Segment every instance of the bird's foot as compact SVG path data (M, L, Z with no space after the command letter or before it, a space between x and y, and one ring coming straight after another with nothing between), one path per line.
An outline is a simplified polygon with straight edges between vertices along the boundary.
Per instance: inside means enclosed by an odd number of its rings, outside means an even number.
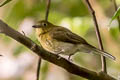
M57 60L58 58L58 60L61 59L61 56L58 56Z
M68 57L68 61L72 61L71 56L74 54L70 54Z
M62 57L58 54L62 54L60 53L55 54L59 57L56 59L60 59Z
M62 53L57 53L57 56L60 56L58 55Z

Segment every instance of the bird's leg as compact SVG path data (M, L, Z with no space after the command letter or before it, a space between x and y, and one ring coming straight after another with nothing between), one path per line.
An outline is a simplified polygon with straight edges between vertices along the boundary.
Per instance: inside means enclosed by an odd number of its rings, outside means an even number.
M68 61L72 61L72 59L70 59L73 54L70 54L68 57Z
M57 54L58 58L56 59L60 59L62 57L58 55L62 53L59 53Z
M56 54L58 56L58 60L59 59L62 57L58 55L62 53L62 51L61 51Z
M56 54L58 55L57 56L59 56L60 53L61 55L61 52L60 52Z

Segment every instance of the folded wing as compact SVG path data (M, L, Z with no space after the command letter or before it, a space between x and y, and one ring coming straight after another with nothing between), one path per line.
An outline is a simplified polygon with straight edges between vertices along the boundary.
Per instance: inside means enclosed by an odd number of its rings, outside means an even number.
M80 43L84 44L88 44L83 38L79 36L67 29L63 27L56 27L50 31L50 36L54 39L58 40L59 41L71 43L76 44L82 44Z

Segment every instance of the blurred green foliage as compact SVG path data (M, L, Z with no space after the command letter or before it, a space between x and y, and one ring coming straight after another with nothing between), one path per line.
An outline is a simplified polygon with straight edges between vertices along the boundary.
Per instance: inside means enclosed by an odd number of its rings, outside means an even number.
M16 56L17 56L21 53L27 50L23 45L19 45L15 47L17 48L14 49L13 55Z
M118 38L120 34L119 33L119 32L118 28L115 27L114 29L114 27L110 29L111 36L112 36L114 40L119 41Z
M49 67L48 69L49 65L48 62L47 62L43 60L42 61L41 72L42 76L39 78L42 80L46 80L48 71Z

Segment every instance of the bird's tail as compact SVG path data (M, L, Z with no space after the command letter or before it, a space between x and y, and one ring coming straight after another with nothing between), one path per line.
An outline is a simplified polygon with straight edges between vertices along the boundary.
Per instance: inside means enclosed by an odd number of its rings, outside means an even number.
M116 58L110 54L106 52L96 48L94 46L90 45L87 46L92 48L91 49L93 53L102 55L113 60L117 59Z
M104 51L102 51L98 49L97 48L95 54L97 51L98 55L99 53L104 56L111 59L115 60L116 58L110 54Z

